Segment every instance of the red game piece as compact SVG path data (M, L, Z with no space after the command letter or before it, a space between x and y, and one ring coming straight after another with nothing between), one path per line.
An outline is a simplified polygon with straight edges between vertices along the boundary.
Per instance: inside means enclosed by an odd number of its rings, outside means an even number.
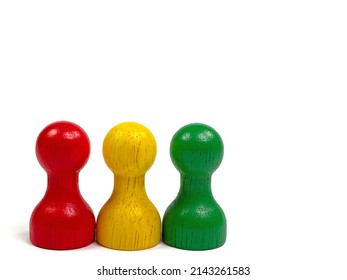
M31 215L30 224L30 239L33 244L42 248L59 250L80 248L88 245L94 241L95 223L95 218L92 210L83 198L79 190L78 177L78 173L84 166L89 158L90 150L90 144L88 136L82 128L72 122L61 121L50 124L39 134L36 144L36 155L39 162L47 173L48 179L47 190L43 198L36 207Z

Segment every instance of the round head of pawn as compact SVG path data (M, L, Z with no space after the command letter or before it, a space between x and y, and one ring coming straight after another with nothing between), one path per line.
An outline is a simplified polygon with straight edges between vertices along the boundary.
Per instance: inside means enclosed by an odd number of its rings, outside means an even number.
M156 146L156 141L153 135L148 128L138 123L132 122L126 122L117 125L112 128L105 137L103 144L103 154L106 164L113 172L115 174L122 176L137 176L144 175L153 164L156 156L157 147Z
M170 147L170 153L172 161L175 166L179 171L181 173L189 175L197 175L212 174L218 167L222 161L224 149L223 142L219 134L211 127L207 125L198 123L194 123L185 126L178 130L172 139Z
M36 143L36 155L40 164L47 172L56 174L77 173L83 168L89 158L90 150L90 141L85 131L79 126L71 122L63 121L55 122L45 127L38 136Z

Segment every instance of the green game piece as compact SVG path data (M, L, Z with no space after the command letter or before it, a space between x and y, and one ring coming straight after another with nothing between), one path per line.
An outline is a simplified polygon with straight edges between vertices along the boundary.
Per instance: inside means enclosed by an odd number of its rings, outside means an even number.
M212 128L204 124L195 123L184 126L173 136L170 147L170 154L173 163L180 173L181 177L180 189L178 194L174 201L168 207L164 215L163 222L163 241L169 245L178 248L190 250L206 250L216 248L221 246L225 243L226 237L226 219L222 209L215 200L211 191L211 177L213 173L219 166L223 157L223 143L219 134Z

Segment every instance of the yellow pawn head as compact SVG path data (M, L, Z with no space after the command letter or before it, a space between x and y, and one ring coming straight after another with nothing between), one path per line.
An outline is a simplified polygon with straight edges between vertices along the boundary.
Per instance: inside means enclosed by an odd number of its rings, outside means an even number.
M103 147L103 156L108 167L116 174L120 176L139 176L145 174L153 164L156 156L157 147L155 138L149 129L142 125L134 122L126 122L115 126L109 131L104 140Z

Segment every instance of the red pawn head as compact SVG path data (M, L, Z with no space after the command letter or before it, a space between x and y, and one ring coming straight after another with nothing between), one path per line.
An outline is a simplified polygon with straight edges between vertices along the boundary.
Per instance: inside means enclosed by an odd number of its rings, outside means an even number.
M88 245L94 241L95 218L91 209L81 196L78 183L78 174L88 160L90 152L90 144L88 136L82 128L71 122L62 121L50 124L42 130L37 139L36 146L36 154L39 162L48 174L48 182L46 194L33 211L30 222L30 239L33 244L39 247L50 249L70 249L79 248Z
M44 128L37 138L36 147L36 155L41 166L45 169L48 174L61 175L75 173L79 172L84 166L89 158L90 150L90 144L88 136L82 128L75 124L70 122L62 122L53 123Z

